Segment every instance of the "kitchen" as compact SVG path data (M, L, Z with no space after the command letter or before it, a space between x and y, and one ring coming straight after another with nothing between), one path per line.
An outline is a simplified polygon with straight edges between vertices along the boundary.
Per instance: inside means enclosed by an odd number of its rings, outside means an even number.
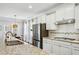
M79 4L77 3L51 3L49 4L47 3L44 5L44 2L43 4L42 2L40 7L40 3L36 4L34 2L35 6L38 5L38 6L44 10L40 10L38 13L37 13L34 15L30 17L28 16L27 18L25 17L25 19L17 19L19 18L15 10L14 9L12 13L15 13L10 16L9 17L14 17L12 18L4 17L0 17L1 21L0 26L0 30L1 36L0 34L0 39L3 39L1 40L0 41L1 42L0 45L1 49L0 50L1 51L0 54L6 55L7 54L12 55L10 54L16 55L16 54L20 55L18 54L25 55L23 54L27 55L31 54L40 55L38 54L43 55L41 54L50 55L79 55L79 20L78 22L79 14ZM5 8L6 6L11 9L7 11L9 11L13 9L15 7L11 7L13 5L10 4L0 4L3 5ZM19 5L21 4L15 4L15 6L22 6L20 5L24 6L23 4ZM32 3L29 8L32 9L32 5L34 6ZM32 12L32 10L29 10L29 12ZM49 7L50 5L50 8L47 8L48 6ZM26 15L27 14L23 15L24 16L26 16ZM28 5L28 3L25 4ZM12 5L11 6L10 6L8 5ZM45 6L47 6L46 8ZM45 8L45 9L43 9L43 8ZM37 11L36 9L35 11ZM2 16L1 14L0 16ZM27 11L28 13L28 10Z

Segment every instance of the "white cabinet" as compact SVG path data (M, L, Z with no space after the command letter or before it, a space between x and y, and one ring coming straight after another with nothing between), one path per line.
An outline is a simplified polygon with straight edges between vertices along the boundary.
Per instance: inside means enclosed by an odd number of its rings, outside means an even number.
M55 16L56 13L55 12L51 14L46 16L46 29L49 30L56 30L57 28L55 24L56 18L55 19L56 15Z
M73 44L72 42L72 54L75 55L79 55L79 44Z
M56 10L56 21L60 21L64 19L64 8L59 8L61 9Z
M61 47L60 52L61 55L71 55L71 49L66 47Z
M60 55L60 42L59 44L60 41L53 40L52 43L52 54L55 55Z
M54 43L53 48L53 54L55 55L59 55L60 53L60 46L59 45L55 45Z
M61 42L59 42L60 46L60 54L63 55L71 55L71 43L59 41Z
M65 14L64 15L64 19L74 19L75 17L75 13L74 15L75 11L75 5L73 4L71 4L64 7L64 9Z
M60 21L68 19L74 19L74 13L75 11L74 4L64 4L66 5L62 5L62 6L57 9L59 10L56 10L56 21Z
M46 15L42 15L38 17L38 24L41 23L46 23Z
M47 52L48 54L57 55L79 55L79 44L70 43L61 41L53 40L47 38L45 39L44 37L43 42L43 50Z
M75 7L75 29L79 29L79 5Z
M53 54L60 55L71 55L71 43L61 42L63 41L57 41L53 40Z
M41 19L40 23L46 23L46 15L42 15L40 21Z
M57 55L79 55L79 44L70 43L68 42L58 41L56 40L46 39L44 37L43 42L43 50L47 52L48 54Z
M41 20L37 17L36 17L32 19L32 23L35 24L39 24L39 20Z
M51 26L50 22L51 18L50 20L50 16L49 14L46 18L46 30L50 30L51 27L50 24Z
M79 50L77 50L73 49L72 52L73 55L79 55Z
M44 38L43 41L43 50L47 52L49 54L51 54L51 40L46 38Z

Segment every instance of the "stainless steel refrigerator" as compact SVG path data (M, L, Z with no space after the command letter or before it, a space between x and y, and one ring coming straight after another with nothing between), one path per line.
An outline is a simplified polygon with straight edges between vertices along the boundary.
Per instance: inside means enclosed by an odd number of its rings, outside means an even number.
M33 45L39 48L43 49L43 37L47 37L48 35L48 31L46 29L46 24L34 24L33 27Z

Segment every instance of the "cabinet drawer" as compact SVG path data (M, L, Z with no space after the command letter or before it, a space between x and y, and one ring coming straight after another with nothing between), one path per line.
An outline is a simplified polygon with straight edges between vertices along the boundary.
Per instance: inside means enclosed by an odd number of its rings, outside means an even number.
M60 45L59 42L60 41L57 41L53 40L52 43L54 45Z
M71 45L71 43L60 41L59 43L62 45L69 45L67 46Z
M71 48L63 47L61 47L60 52L61 55L71 55Z
M73 49L72 52L73 55L79 55L79 50L77 50Z
M76 49L77 47L79 50L79 44L72 44L72 47Z
M63 42L59 42L60 46L67 48L71 48L71 43Z

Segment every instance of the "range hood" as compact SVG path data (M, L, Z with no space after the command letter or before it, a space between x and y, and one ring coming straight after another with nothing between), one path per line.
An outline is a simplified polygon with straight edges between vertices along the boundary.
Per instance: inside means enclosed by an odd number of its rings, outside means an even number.
M67 20L56 21L55 25L56 24L57 25L68 24L75 23L75 19L65 19Z

